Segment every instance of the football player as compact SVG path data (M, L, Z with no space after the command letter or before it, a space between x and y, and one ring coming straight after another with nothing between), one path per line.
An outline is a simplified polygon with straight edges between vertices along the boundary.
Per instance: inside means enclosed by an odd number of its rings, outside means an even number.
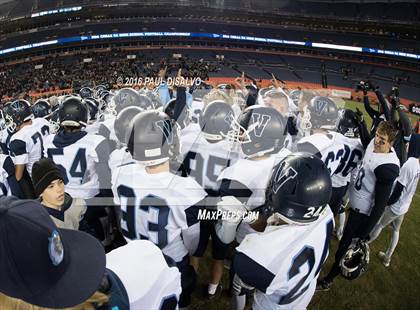
M349 195L351 207L346 225L335 256L335 260L333 265L327 276L319 281L317 289L323 291L329 290L333 282L334 278L340 274L340 262L352 242L353 239L367 240L370 233L381 217L390 196L394 181L399 176L399 160L394 151L392 144L396 136L397 132L392 124L387 121L383 121L378 125L375 136L369 143L369 139L362 138L362 143L366 149L364 158L357 172L357 178L350 187ZM362 137L369 137L366 127L362 121L362 126L358 126Z
M338 116L338 109L335 103L330 98L318 96L312 99L307 107L305 107L302 119L306 124L302 126L305 127L308 131L309 136L304 137L297 142L297 150L300 152L305 152L316 155L322 159L330 171L333 176L341 162L341 158L345 155L345 149L341 138L336 136L341 136L341 134L334 131Z
M385 267L389 267L392 255L398 243L399 237L399 231L405 215L408 211L417 188L417 186L420 176L420 165L419 161L420 155L420 135L416 134L412 134L410 141L408 154L410 156L401 168L399 177L397 179L393 191L389 200L388 201L388 206L385 210L380 221L375 227L371 233L369 238L369 242L373 242L379 235L384 227L390 225L392 228L391 242L386 252L380 251L378 255Z
M371 82L367 82L361 81L357 87L363 91L363 101L365 110L372 119L372 124L370 132L371 135L374 135L378 125L383 121L387 120L391 120L391 113L387 103L383 95L380 91L379 88L374 86ZM373 90L377 96L378 102L378 110L373 109L370 105L368 94L368 90Z
M60 129L57 134L48 136L45 142L44 156L50 158L61 168L67 192L74 198L85 199L88 207L84 220L87 226L87 230L99 239L105 242L106 234L100 219L108 217L103 204L93 198L97 196L101 196L101 190L110 189L110 172L108 167L109 151L107 141L102 137L98 135L90 134L83 130L86 127L88 119L88 109L79 97L68 97L62 103L59 110L59 117Z
M290 151L284 148L286 121L279 112L272 108L255 105L245 109L238 120L238 126L236 130L231 138L239 142L242 154L245 158L240 158L232 165L223 170L217 179L220 184L220 196L233 196L245 204L248 209L252 210L264 205L265 199L265 190L268 184L273 168L281 159L290 154ZM236 240L239 244L246 234L254 231L244 222L239 227Z
M135 161L140 164L120 166L118 173L113 174L113 183L114 200L116 204L121 206L122 212L121 226L125 237L130 240L141 239L148 239L157 245L168 256L174 261L181 272L183 289L180 299L179 305L182 309L190 304L190 296L195 284L195 273L193 267L189 265L188 249L182 237L187 230L192 239L198 239L198 210L202 200L206 197L206 193L195 180L189 177L182 177L170 172L170 159L178 154L179 148L177 126L165 113L154 110L142 112L132 120L132 126L127 148Z
M292 101L284 92L280 87L275 89L271 89L266 92L262 94L263 105L274 108L283 116L287 119L286 131L287 133L285 144L285 147L292 151L293 145L293 139L297 137L298 131L296 127L296 118L293 112L296 110L296 107L290 105L292 104L294 105ZM276 89L282 90L280 91Z
M230 105L222 101L213 101L206 106L199 120L199 125L202 129L198 136L193 133L182 136L181 143L181 154L183 159L183 163L187 174L195 179L206 191L209 196L215 197L219 197L219 184L217 182L217 178L224 169L236 161L238 155L233 149L233 143L225 139L230 131L234 129L231 122L234 118L234 111ZM220 293L222 288L219 284L223 274L223 264L227 250L227 245L221 242L217 236L212 221L202 221L200 224L200 241L197 249L192 256L191 261L196 271L198 271L199 263L199 258L203 256L211 235L213 249L212 253L213 259L213 266L211 279L207 289L207 298L212 299Z
M50 118L52 111L51 105L49 103L46 99L39 99L31 106L32 112L35 118L44 118L48 120Z
M86 132L95 134L98 133L99 127L101 123L100 122L102 116L101 111L102 107L100 106L102 105L100 101L95 99L96 98L85 98L84 101L88 109L89 114L88 115L88 121L87 125L85 129Z
M37 161L43 156L44 146L44 137L48 135L50 131L50 125L48 121L42 118L34 118L31 108L30 103L25 100L20 99L11 103L4 112L5 121L11 132L14 132L9 143L10 154L13 160L15 167L15 176L17 181L19 181L24 195L28 198L35 198L32 186L30 180L31 172L33 163Z
M255 105L245 109L240 116L238 121L234 120L236 127L235 131L228 132L233 140L239 142L241 157L232 165L223 170L217 179L220 184L220 197L226 197L231 196L235 197L239 200L250 210L257 210L265 203L265 190L268 184L273 168L279 161L291 153L284 146L286 136L285 135L286 121L276 109ZM236 242L240 243L247 234L255 232L248 222L243 221L235 232L236 238ZM230 271L232 280L234 273L234 269L232 265ZM222 239L226 244L231 242ZM245 299L244 295L239 298ZM237 295L237 291L232 292Z
M314 293L319 273L328 255L329 244L334 225L333 215L328 205L331 194L331 178L328 170L322 161L315 156L301 153L295 153L284 158L275 168L266 191L266 201L258 219L250 225L259 233L248 234L236 250L233 265L235 271L234 286L239 295L243 294L243 288L256 288L252 309L306 309ZM233 296L233 309L244 309L245 301Z
M342 235L345 221L345 213L343 205L345 204L345 198L349 184L350 184L352 174L359 165L362 159L363 159L364 151L359 135L359 126L357 122L357 116L354 111L347 109L339 110L339 118L336 131L342 135L335 135L336 142L342 142L344 146L344 154L341 158L340 163L332 177L332 196L329 205L334 215L339 215L339 219L336 232L337 237L340 241Z

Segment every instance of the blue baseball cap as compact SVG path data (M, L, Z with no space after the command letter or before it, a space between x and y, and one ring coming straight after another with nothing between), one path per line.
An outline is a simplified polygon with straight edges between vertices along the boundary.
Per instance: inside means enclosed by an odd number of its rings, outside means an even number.
M0 292L6 295L23 300L31 304L48 308L63 308L75 306L85 301L95 293L100 286L105 273L105 253L101 243L91 236L83 232L58 228L51 219L48 213L36 200L21 200L15 197L2 196L0 202Z

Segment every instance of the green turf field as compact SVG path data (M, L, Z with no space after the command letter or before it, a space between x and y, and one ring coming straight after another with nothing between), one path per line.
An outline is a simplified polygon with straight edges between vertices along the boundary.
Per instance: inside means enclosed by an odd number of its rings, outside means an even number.
M367 273L360 278L353 281L348 281L342 278L337 278L331 291L316 293L308 309L379 309L420 309L420 287L419 283L420 277L420 189L418 188L410 209L404 220L400 233L400 240L392 259L390 267L386 268L382 265L377 257L377 252L386 249L390 238L390 229L385 229L375 242L371 246L371 259ZM200 298L201 292L201 284L206 283L209 278L210 267L209 251L200 266L199 283L190 309L230 309L229 297L225 296L213 301L205 301ZM333 238L329 256L325 266L321 272L321 276L327 271L332 262L337 244L337 240ZM351 101L346 101L345 107L353 109L357 107L364 112L363 104ZM227 287L227 281L228 271L226 270L223 281L224 287ZM370 124L370 119L366 115L365 120Z

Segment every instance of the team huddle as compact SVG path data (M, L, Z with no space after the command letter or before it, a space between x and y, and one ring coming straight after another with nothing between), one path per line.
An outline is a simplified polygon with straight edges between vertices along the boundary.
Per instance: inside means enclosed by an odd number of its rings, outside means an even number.
M118 304L113 297L107 300L109 310L116 304L118 309L184 309L189 307L200 271L200 261L210 243L212 260L211 275L204 290L205 299L217 298L223 289L221 283L226 261L229 265L231 303L233 309L244 309L250 295L253 309L306 309L316 291L328 290L337 275L353 280L366 271L369 261L369 245L386 225L393 224L394 234L389 250L378 254L387 267L398 241L398 233L404 214L408 211L420 174L420 139L414 134L407 138L408 153L403 162L392 146L399 133L395 123L379 112L369 132L361 112L338 107L334 99L309 90L289 90L281 88L274 79L273 87L259 89L255 84L246 85L242 77L236 85L224 84L216 87L185 85L170 89L164 81L156 88L109 90L101 85L94 88L84 87L76 94L38 100L33 104L21 99L9 102L2 107L1 165L0 184L3 195L38 200L58 228L82 231L96 238L105 249L109 296L115 296L111 287L117 283L122 292ZM318 278L329 253L330 240L334 233L340 241L333 266L324 279ZM50 306L29 298L8 292L11 296L39 306ZM74 306L85 300L78 300L65 306ZM214 215L203 219L203 212ZM251 211L258 216L246 217ZM215 216L227 213L234 216Z

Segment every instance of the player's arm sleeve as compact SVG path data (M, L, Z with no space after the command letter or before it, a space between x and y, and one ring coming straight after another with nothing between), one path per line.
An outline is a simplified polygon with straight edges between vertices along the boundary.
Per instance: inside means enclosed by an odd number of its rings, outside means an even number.
M395 185L391 195L389 199L387 204L390 205L394 204L395 203L400 199L402 192L404 188L404 187L401 183L397 182Z
M95 166L95 170L97 174L100 185L100 189L102 193L107 195L104 197L109 197L113 193L110 191L111 187L111 172L108 165L108 161L110 153L109 146L106 139L103 139L97 146L95 150L98 158L98 161Z
M255 105L257 102L258 94L259 90L255 85L251 85L248 89L248 97L247 95L246 105L247 107Z
M374 205L371 211L368 221L365 226L360 235L360 238L365 239L368 237L371 231L378 222L382 215L389 198L391 194L393 184L399 173L399 169L398 165L394 164L384 164L377 167L374 171L376 177L375 190L374 201Z
M182 112L186 107L187 102L186 93L186 88L184 87L179 87L177 88L176 97L176 101L174 111L174 116L173 116L175 120L178 120L179 116L183 113Z
M387 205L391 205L395 203L400 199L402 192L404 188L410 181L413 177L412 174L406 165L402 165L404 166L400 169L400 173L398 178L396 182L391 195L388 201Z
M17 165L23 165L28 163L28 154L26 148L26 142L25 142L21 140L13 140L12 142L11 140L9 147L10 149L10 153L13 158L14 164Z
M252 191L245 185L240 182L234 180L226 179L222 179L220 183L219 191L220 197L227 196L233 196L238 199L241 203L245 204L248 200L251 195L252 195Z
M372 138L367 128L365 121L364 120L360 123L358 123L359 132L360 140L364 149L366 150L367 147L372 139Z
M379 113L373 109L370 105L369 98L367 95L364 95L363 100L365 110L372 119L374 119L379 116Z
M400 128L402 129L400 129L405 142L407 143L410 142L412 131L411 126L411 122L409 118L405 112L401 109L398 109L399 118Z
M194 225L199 222L200 217L201 213L205 210L216 210L217 206L217 201L220 199L213 197L209 196L205 196L199 201L189 207L185 209L184 214L185 212L186 223L187 227Z
M312 155L314 155L320 158L322 157L322 155L320 151L312 144L308 142L302 142L297 144L297 151L299 152L303 152L308 153Z
M159 97L163 105L165 105L171 98L169 91L169 90L168 86L166 82L162 82L158 87L158 91Z
M298 133L297 125L296 123L296 119L293 117L288 117L287 122L286 128L287 132L288 133L292 136L296 136Z
M16 178L15 173L15 168L13 162L10 157L6 157L5 162L4 160L3 169L7 172L8 178L7 176L7 181L12 195L22 199L26 198L25 197L22 192L19 184Z
M383 96L383 94L378 90L376 90L375 93L378 99L379 103L382 107L382 109L384 112L385 117L387 121L390 121L391 119L391 112L387 103ZM379 116L379 113L378 114Z
M245 254L239 251L235 256L233 262L234 269L236 273L243 282L249 285L254 287L260 291L265 293L268 288L275 277L275 274L274 274Z

